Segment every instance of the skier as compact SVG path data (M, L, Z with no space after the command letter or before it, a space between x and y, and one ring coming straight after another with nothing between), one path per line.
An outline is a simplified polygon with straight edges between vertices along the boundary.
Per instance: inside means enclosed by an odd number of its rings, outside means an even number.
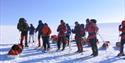
M119 25L119 31L123 32L120 34L121 38L121 42L119 43L121 43L120 48L120 53L116 56L125 56L124 52L123 52L125 41L125 20L123 20L121 25Z
M45 23L42 30L42 35L43 41L44 51L48 51L50 48L49 38L51 33L51 30L47 23Z
M83 52L82 41L81 43L82 39L81 28L81 27L79 23L77 22L75 22L75 25L74 30L71 31L75 34L75 39L77 46L78 50L75 52L82 53Z
M35 29L33 25L34 24L30 24L29 31L29 44L31 40L31 37L33 42L34 44L34 35Z
M85 31L87 34L88 37L89 33L88 34L87 29L90 23L90 19L88 17L86 20ZM86 42L88 46L90 46L90 42L86 39Z
M57 31L58 33L59 31L58 35L58 39L57 46L58 47L57 51L60 50L60 46L62 42L63 44L62 52L65 48L66 44L66 34L67 28L65 23L62 19L60 22L61 24L58 26Z
M80 28L81 26L80 31L81 29L80 33L82 37L82 44L85 44L86 41L85 34L86 36L85 32L85 28L83 23L82 25L81 23Z
M66 24L67 28L66 39L67 37L68 41L67 45L69 46L69 42L71 33L71 29L69 25L70 24Z
M90 55L93 56L98 56L98 52L97 43L97 36L96 36L99 29L96 24L96 20L95 19L91 19L89 23L89 25L87 25L86 30L88 33L88 35L87 42L88 40L92 48L92 52L94 52Z
M19 21L18 25L17 23L17 28L21 33L21 37L20 44L23 45L23 41L25 37L25 47L28 47L27 41L28 31L29 27L25 19L26 18L20 18Z
M35 31L36 33L38 30L38 47L41 47L41 43L40 38L42 37L42 33L41 30L42 30L44 23L43 25L42 20L39 20L39 23Z

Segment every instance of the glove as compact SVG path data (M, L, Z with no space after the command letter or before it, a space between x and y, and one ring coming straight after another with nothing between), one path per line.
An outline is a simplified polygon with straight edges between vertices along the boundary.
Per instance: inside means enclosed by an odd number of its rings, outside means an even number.
M35 33L37 33L37 30L35 30Z

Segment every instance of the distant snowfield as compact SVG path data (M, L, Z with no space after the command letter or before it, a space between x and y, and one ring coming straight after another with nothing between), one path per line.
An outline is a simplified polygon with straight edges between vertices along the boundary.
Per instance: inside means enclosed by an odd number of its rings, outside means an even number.
M72 42L71 45L71 49L68 47L63 51L56 52L55 49L56 51L56 44L51 44L51 48L50 52L44 53L39 49L35 49L37 46L37 41L36 39L36 43L29 43L29 48L25 48L22 53L18 56L17 57L13 57L7 56L7 54L13 44L15 44L19 43L20 38L20 34L16 27L17 26L0 26L0 63L125 63L125 60L121 59L124 57L116 57L116 56L119 52L115 47L115 43L119 41L120 37L119 39L119 34L118 27L119 23L112 23L108 24L98 24L98 25L100 29L98 37L100 43L98 44L99 52L99 56L95 57L91 57L89 56L92 52L91 53L91 48L89 47L84 46L83 48L85 52L78 54L74 54L74 53L77 49L75 42ZM103 42L103 40L105 41L109 41L111 42L110 47L106 50L101 50L100 48ZM54 33L56 33L55 31Z
M0 44L4 44L11 43L11 44L17 42L17 40L21 39L19 37L20 34L16 27L17 26L7 26L3 25L5 26L0 26Z

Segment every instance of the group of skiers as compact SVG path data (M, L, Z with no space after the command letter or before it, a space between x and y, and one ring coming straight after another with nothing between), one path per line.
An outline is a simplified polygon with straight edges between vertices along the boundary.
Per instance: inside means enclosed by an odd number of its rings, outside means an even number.
M90 55L95 56L97 56L98 55L97 42L98 41L96 36L99 29L96 24L96 20L94 19L88 20L90 19L86 19L86 26L83 25L85 24L79 24L76 20L75 25L75 26L73 30L72 30L75 35L75 39L77 46L78 50L75 52L79 52L79 53L83 52L82 41L82 40L85 36L86 35L85 32L88 32L87 42L89 42L92 48L92 52L94 52Z
M83 51L83 43L82 41L86 35L87 32L88 34L87 39L86 41L90 43L92 49L92 53L91 56L98 56L98 50L97 43L98 41L97 36L99 28L98 27L96 23L98 22L94 19L86 19L86 25L82 24L81 24L77 21L76 20L74 29L71 29L68 23L67 25L64 21L65 20L60 20L60 24L57 28L58 35L57 46L57 51L61 49L62 51L65 50L66 45L69 45L70 39L70 37L71 33L75 34L75 39L77 47L77 51L75 52L82 53ZM30 41L32 36L32 40L34 43L34 33L38 32L38 47L41 47L41 43L40 38L42 38L43 46L44 50L46 50L46 51L50 49L50 45L49 40L50 34L52 33L51 29L48 25L47 23L43 23L42 20L39 20L39 23L36 29L31 23L30 26L31 27L29 27L27 22L26 22L25 18L20 18L19 21L19 23L17 24L17 28L20 32L21 30L21 37L20 44L23 45L23 41L25 38L25 47L28 47L27 36L28 38L28 30L29 32L29 42L32 42ZM122 20L122 24L119 27L119 31L120 31L123 33L119 36L121 36L121 41L120 54L119 52L118 56L122 56L124 55L123 50L125 42L125 19L123 22ZM61 47L61 43L62 45L62 50Z
M35 28L31 23L29 28L27 21L26 23L26 21L25 18L20 18L19 21L18 25L17 23L17 28L21 33L21 37L20 44L23 45L23 40L25 40L25 47L28 47L27 36L28 38L28 30L29 32L29 42L32 42L30 41L32 36L32 40L34 43L34 33L38 32L38 47L41 47L41 43L40 39L42 36L44 50L49 50L50 48L49 39L50 33L51 35L51 30L47 23L44 23L44 25L40 19L39 22L39 23L36 29Z

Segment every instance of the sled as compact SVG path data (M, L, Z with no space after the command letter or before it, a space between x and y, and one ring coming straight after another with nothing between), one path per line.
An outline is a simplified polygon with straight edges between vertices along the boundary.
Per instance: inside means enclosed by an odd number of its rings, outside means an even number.
M102 44L102 48L108 48L110 44L110 41L104 41L103 46Z
M52 43L57 43L58 39L58 36L56 35L52 35L51 37Z
M120 42L116 42L116 47L120 48L119 47L121 46Z
M18 54L22 53L23 47L23 45L19 44L14 44L11 48L8 53L8 55L20 55Z

